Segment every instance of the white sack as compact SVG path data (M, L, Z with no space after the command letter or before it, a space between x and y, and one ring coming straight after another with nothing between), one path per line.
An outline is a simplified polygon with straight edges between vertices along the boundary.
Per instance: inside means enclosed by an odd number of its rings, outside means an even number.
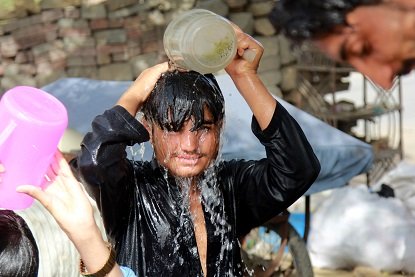
M308 244L313 265L322 268L353 268L357 266L366 266L390 272L396 271L415 272L415 218L404 205L402 201L396 198L382 198L375 193L371 193L365 185L335 189L332 193L313 214Z

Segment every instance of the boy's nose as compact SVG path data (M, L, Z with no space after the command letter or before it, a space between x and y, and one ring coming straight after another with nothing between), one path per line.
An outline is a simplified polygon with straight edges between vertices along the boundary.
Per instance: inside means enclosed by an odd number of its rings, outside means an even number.
M182 150L189 151L193 151L198 148L198 143L199 139L197 135L197 132L187 131L183 133L181 137L181 146Z

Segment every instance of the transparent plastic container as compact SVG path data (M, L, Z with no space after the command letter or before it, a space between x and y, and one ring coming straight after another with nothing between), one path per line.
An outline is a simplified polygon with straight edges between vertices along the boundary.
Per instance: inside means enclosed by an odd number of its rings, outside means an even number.
M170 60L176 67L188 70L193 70L203 74L216 72L225 68L232 60L236 54L237 48L237 40L235 32L231 24L227 19L207 10L201 9L193 9L182 14L170 22L165 31L163 41L165 51Z
M0 100L0 161L4 166L6 171L2 175L2 179L0 182L0 208L4 208L14 210L24 209L30 206L34 199L24 194L15 191L17 186L27 184L41 186L44 180L44 176L56 150L59 142L68 124L68 118L66 109L60 101L50 94L39 89L26 86L18 86L7 91Z

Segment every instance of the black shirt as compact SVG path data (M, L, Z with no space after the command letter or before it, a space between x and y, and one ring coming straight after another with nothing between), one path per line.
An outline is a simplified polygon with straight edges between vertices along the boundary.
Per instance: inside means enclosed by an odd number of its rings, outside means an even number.
M183 184L179 184L155 161L132 161L127 158L126 147L147 141L150 137L144 127L121 106L116 106L93 120L91 132L86 135L82 144L82 150L75 164L82 180L96 201L101 212L106 230L111 241L115 243L118 264L130 267L138 276L203 276L195 238L192 218L189 211L186 194L183 189ZM254 228L283 211L305 193L317 177L320 169L319 163L311 147L298 124L279 103L269 125L263 132L253 117L252 130L266 149L267 157L260 160L240 160L218 161L204 173L199 183L207 233L207 276L242 276L244 268L241 260L239 238Z

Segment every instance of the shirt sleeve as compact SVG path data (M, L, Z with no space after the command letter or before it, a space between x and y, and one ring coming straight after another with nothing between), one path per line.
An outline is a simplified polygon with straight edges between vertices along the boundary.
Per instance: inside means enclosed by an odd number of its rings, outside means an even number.
M126 147L149 140L149 134L142 124L132 116L121 106L115 106L95 118L92 123L92 131L86 134L81 144L81 149L80 153L75 161L71 163L87 190L96 201L101 212L106 229L110 236L113 230L111 226L119 226L120 220L127 220L119 215L124 211L128 211L132 202L134 186L134 178L132 162L127 158ZM105 202L105 206L100 204Z
M318 176L320 169L320 164L301 128L281 104L277 104L273 117L268 127L262 131L254 116L251 127L254 134L264 146L266 151L266 158L256 161L232 161L229 169L233 178L230 182L235 195L237 232L241 235L246 234L251 229L264 223L287 208L305 193Z
M120 268L122 272L124 277L137 277L135 273L129 268L125 266L120 266Z

